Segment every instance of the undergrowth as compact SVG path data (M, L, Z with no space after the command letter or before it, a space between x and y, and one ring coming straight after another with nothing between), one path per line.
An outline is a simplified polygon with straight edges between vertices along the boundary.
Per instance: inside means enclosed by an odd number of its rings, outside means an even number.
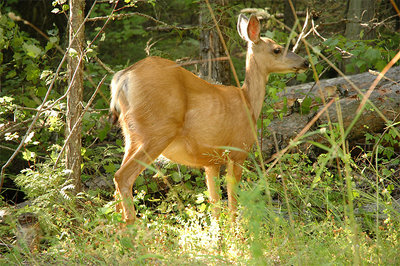
M224 202L219 221L212 217L204 185L195 188L185 185L185 168L180 178L171 176L177 170L172 163L162 175L169 184L167 196L158 200L150 188L146 194L142 183L136 186L135 202L138 212L138 219L134 225L122 226L121 214L114 212L115 202L90 191L74 196L67 178L68 172L61 169L53 170L50 164L36 165L35 169L27 170L20 175L16 181L30 199L30 204L22 209L8 209L9 213L1 224L1 248L0 263L27 264L33 265L49 263L60 264L173 264L254 264L316 265L327 264L369 264L394 265L399 263L398 248L400 237L398 229L400 225L399 204L393 197L398 194L399 171L398 164L399 156L394 148L390 156L385 156L380 141L388 136L368 136L369 141L379 147L371 151L365 151L358 147L358 156L352 156L335 145L336 153L323 153L316 157L299 152L287 154L268 172L261 171L255 158L250 158L246 164L243 179L239 187L239 209L237 221L233 224ZM20 219L22 213L33 213L37 220L37 241L31 241ZM174 203L173 207L167 208L164 203ZM396 136L387 133L390 137L396 141ZM144 204L151 199L153 204ZM346 178L350 178L350 183L346 182Z

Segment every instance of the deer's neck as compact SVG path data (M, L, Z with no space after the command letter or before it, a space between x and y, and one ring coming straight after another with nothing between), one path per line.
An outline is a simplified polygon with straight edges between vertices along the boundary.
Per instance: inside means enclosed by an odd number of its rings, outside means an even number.
M269 73L266 72L265 66L259 63L254 56L250 46L249 48L246 60L246 71L245 80L242 88L246 96L248 101L251 108L250 112L252 112L254 118L257 120L260 114L264 100L265 94L265 86L268 80Z

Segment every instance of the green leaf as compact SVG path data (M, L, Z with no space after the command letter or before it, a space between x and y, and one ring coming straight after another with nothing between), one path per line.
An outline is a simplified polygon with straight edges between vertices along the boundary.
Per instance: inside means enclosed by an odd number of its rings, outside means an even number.
M138 187L144 183L144 179L142 175L139 175L136 180L135 183L136 186Z
M117 139L116 141L116 145L120 146L121 147L125 146L124 145L123 141L121 139Z
M153 181L149 183L148 186L153 192L157 192L158 191L158 187L156 182Z
M78 56L78 52L73 48L70 48L69 51L69 56L72 57L77 57Z
M375 62L377 60L381 58L381 54L380 50L371 48L368 48L364 55L364 58L368 60L370 62Z
M26 51L27 55L32 57L35 58L39 56L42 52L41 48L33 44L29 44L25 43L23 45L23 49Z
M382 71L384 67L385 67L387 63L383 60L378 60L375 65L375 67L378 71Z
M114 173L116 168L114 163L112 163L110 162L109 164L105 165L103 165L103 167L107 173Z
M332 38L328 38L327 40L322 43L330 48L334 48L339 42L339 40L337 39Z
M10 70L6 76L6 79L10 79L16 76L16 71L15 70L11 70L11 72Z
M180 182L182 179L181 175L177 172L173 172L171 176L174 182Z
M395 185L391 184L387 186L387 190L389 191L390 194L394 189L394 186Z
M38 87L36 91L36 95L40 97L44 97L47 91L47 88L41 86L39 87Z
M346 64L345 69L347 73L354 73L355 71L354 65L352 64Z
M102 129L98 131L98 136L100 141L103 141L107 136L110 130L110 124L107 123Z
M10 103L15 99L13 98L8 96L4 96L0 98L0 103Z
M361 40L362 38L363 40L364 34L364 30L361 30L359 35Z
M204 212L206 209L207 205L203 203L199 206L199 211L202 212Z
M54 37L50 37L49 40L50 43L57 43L58 39L59 38L52 36Z
M197 198L196 202L195 200L196 204L200 204L206 201L205 200L205 199L203 194L199 194L198 196L197 194Z
M307 78L307 75L304 73L301 73L297 74L297 80L301 82L305 82Z
M115 208L115 207L113 202L110 202L108 203L104 206L99 208L100 215L101 214L105 214L103 215L109 214L114 212Z
M308 114L310 112L310 108L312 101L311 97L307 97L304 99L303 100L301 104L301 114Z
M394 139L396 139L397 134L396 133L396 132L392 127L389 131L390 136Z
M25 67L26 77L26 79L29 81L36 81L40 76L40 71L37 65L33 63L30 64Z
M358 68L361 68L364 64L365 66L365 62L362 60L357 60L355 64Z
M131 30L131 33L134 35L144 35L146 32L144 29L138 28L136 29Z
M322 66L324 65L318 64L314 67L316 67L316 70L319 75L323 70L324 67Z
M26 150L22 153L23 155L24 160L29 161L34 161L36 157L36 156L35 152L32 152L28 150Z
M53 48L54 46L54 44L50 42L48 42L45 48L45 51L47 51Z

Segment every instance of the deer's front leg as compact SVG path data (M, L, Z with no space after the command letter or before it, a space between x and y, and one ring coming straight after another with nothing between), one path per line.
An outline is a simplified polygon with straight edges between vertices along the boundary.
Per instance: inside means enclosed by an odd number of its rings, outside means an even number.
M233 218L233 220L235 220L237 209L237 192L236 194L237 187L242 175L242 168L240 164L237 164L231 160L229 160L227 164L227 176L226 174L227 182L228 202L228 206Z
M219 218L220 212L219 200L220 201L219 189L216 185L216 181L219 177L220 165L211 165L213 166L209 166L205 167L206 181L208 189L209 196L209 200L212 204L212 213L215 218Z

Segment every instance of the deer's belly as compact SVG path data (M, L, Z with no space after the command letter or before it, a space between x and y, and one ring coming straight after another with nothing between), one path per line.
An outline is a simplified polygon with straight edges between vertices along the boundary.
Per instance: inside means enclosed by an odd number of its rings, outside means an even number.
M162 155L172 161L182 164L190 166L197 167L205 166L213 164L219 164L223 163L222 152L224 151L216 146L200 144L196 142L186 138L176 138L163 152Z

